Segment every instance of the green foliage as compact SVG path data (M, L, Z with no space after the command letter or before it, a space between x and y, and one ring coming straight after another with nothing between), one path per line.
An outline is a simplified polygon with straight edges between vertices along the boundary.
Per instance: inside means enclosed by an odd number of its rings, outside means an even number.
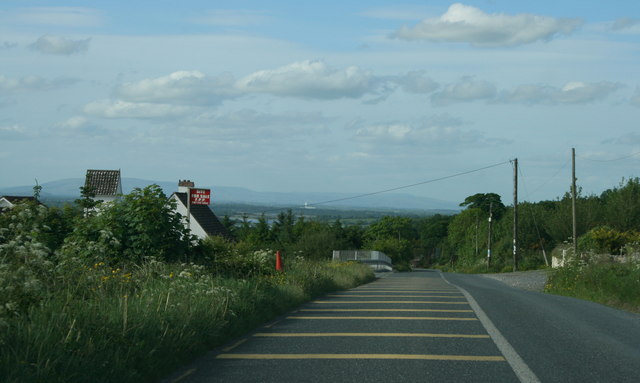
M411 242L405 239L389 238L378 239L367 243L367 248L371 250L381 251L391 258L394 264L407 263L412 259L412 247Z
M373 279L373 274L369 267L355 263L338 264L296 261L288 272L245 279L225 279L215 275L206 266L189 263L167 263L154 259L148 259L126 273L102 263L86 266L74 272L73 278L87 288L83 295L78 295L75 287L69 284L48 286L50 294L37 305L31 305L24 317L0 317L0 345L5 352L0 353L0 381L11 383L31 381L64 382L72 381L95 382L128 382L155 381L186 362L317 295L336 289L353 287ZM71 275L59 275L64 281Z
M80 189L81 198L75 200L76 205L80 207L83 211L85 215L92 215L96 213L96 208L104 201L95 199L96 195L94 188L87 186L81 186Z
M594 252L598 254L621 254L621 250L628 244L640 242L640 232L634 231L621 232L605 225L592 229L583 236L579 238L578 245L579 250L585 252Z
M601 203L605 206L604 213L607 225L620 231L637 230L640 225L640 178L635 177L627 180L622 180L618 187L606 191L601 194L600 199Z
M52 272L54 265L51 259L51 250L47 245L47 240L52 229L46 225L49 212L45 206L31 203L22 203L0 216L0 330L4 319L8 316L20 316L32 305L36 304L46 297L47 293L46 287L53 277Z
M182 217L175 211L175 201L169 200L158 185L151 185L143 189L136 188L122 199L111 204L101 206L99 213L87 215L77 224L60 251L60 257L76 257L89 260L98 260L107 259L110 263L141 262L145 257L152 256L167 260L175 260L184 259L189 253L189 246L194 239L187 230L182 221Z
M576 297L593 301L636 312L640 312L640 264L636 261L624 263L602 262L592 262L585 264L574 262L567 266L557 269L552 273L545 290L551 293Z
M393 216L386 216L372 224L365 229L364 238L365 242L369 242L381 239L392 238L399 238L409 240L416 238L416 234L410 218Z
M471 209L478 209L482 211L487 218L490 214L496 219L500 219L506 210L505 204L504 206L499 195L494 193L478 193L466 198L464 202L459 205Z

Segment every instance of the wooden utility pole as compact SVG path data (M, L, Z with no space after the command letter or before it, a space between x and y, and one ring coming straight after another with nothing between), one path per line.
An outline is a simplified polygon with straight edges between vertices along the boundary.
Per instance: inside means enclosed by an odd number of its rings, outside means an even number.
M490 202L490 208L488 222L488 231L487 252L487 267L489 268L491 264L491 260L492 238L492 206L493 204L494 203Z
M576 204L577 194L576 187L575 164L575 148L572 148L572 228L572 236L573 242L574 256L577 256L577 235L576 214Z
M517 158L513 160L514 166L514 196L513 227L513 272L517 271L518 265L518 209L517 211L518 205L518 160Z

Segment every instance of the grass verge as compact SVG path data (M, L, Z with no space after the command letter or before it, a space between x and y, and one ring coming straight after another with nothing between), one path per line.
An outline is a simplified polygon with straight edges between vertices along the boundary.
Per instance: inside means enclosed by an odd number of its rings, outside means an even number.
M154 381L195 357L316 296L330 291L349 288L373 280L373 271L363 264L299 261L285 272L240 279L216 277L197 265L150 263L131 271L113 270L95 279L96 270L84 270L85 275L73 278L86 282L81 290L75 282L51 294L21 316L5 318L0 323L0 382L135 382Z
M640 313L640 263L624 263L595 262L586 264L574 264L554 270L545 288L545 292L579 298L596 302L617 308L633 312Z

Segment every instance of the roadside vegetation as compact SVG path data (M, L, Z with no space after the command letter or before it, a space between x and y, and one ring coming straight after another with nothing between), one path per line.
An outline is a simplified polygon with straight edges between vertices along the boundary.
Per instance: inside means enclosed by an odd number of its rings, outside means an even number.
M324 257L298 251L285 256L285 271L274 271L275 248L259 248L242 241L234 243L214 237L200 243L190 236L158 186L138 189L113 205L96 207L89 197L78 200L76 204L59 209L33 204L20 205L0 216L0 381L5 382L129 382L152 381L208 350L316 296L333 290L349 288L373 280L373 273L369 267L356 263L331 263Z
M624 310L640 313L640 262L634 260L627 263L619 263L600 259L585 261L575 261L564 267L554 270L546 286L545 291L550 293L569 296L589 300Z
M324 292L352 287L374 279L370 268L358 263L330 263L332 250L366 249L382 251L392 258L397 271L411 271L411 264L459 272L496 272L512 270L512 207L504 205L497 194L473 194L460 204L465 208L459 214L422 217L385 216L365 226L313 220L282 210L273 221L266 218L233 220L226 216L221 220L234 240L216 237L198 242L185 227L158 185L132 191L114 204L97 204L89 190L82 190L82 197L73 204L49 208L36 204L23 204L0 214L0 382L46 381L51 382L74 381L150 381L210 349ZM545 268L552 255L564 249L568 266L552 271L546 291L588 299L630 310L640 311L640 179L632 178L598 196L580 196L577 201L578 221L578 255L574 255L571 248L571 197L567 194L556 200L519 205L519 270ZM488 266L486 261L490 213L492 217L492 262ZM285 268L281 273L274 270L276 249L283 252ZM36 198L41 190L34 188Z

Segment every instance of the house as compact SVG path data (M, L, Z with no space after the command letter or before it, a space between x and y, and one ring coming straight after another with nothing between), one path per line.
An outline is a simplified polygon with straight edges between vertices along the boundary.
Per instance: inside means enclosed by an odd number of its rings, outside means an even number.
M189 226L192 234L201 239L211 236L221 236L227 239L232 239L232 236L215 215L208 205L188 204L188 196L189 190L195 186L194 182L187 180L179 180L178 187L178 191L173 193L170 198L176 201L176 211L183 216L186 224L187 216L190 216ZM190 205L190 214L187 213L187 205Z
M11 209L20 203L31 202L41 204L35 197L31 196L0 196L0 213L5 211Z
M96 170L88 169L86 175L84 188L90 188L95 194L94 200L100 200L106 203L115 201L117 199L122 195L122 184L120 170Z

